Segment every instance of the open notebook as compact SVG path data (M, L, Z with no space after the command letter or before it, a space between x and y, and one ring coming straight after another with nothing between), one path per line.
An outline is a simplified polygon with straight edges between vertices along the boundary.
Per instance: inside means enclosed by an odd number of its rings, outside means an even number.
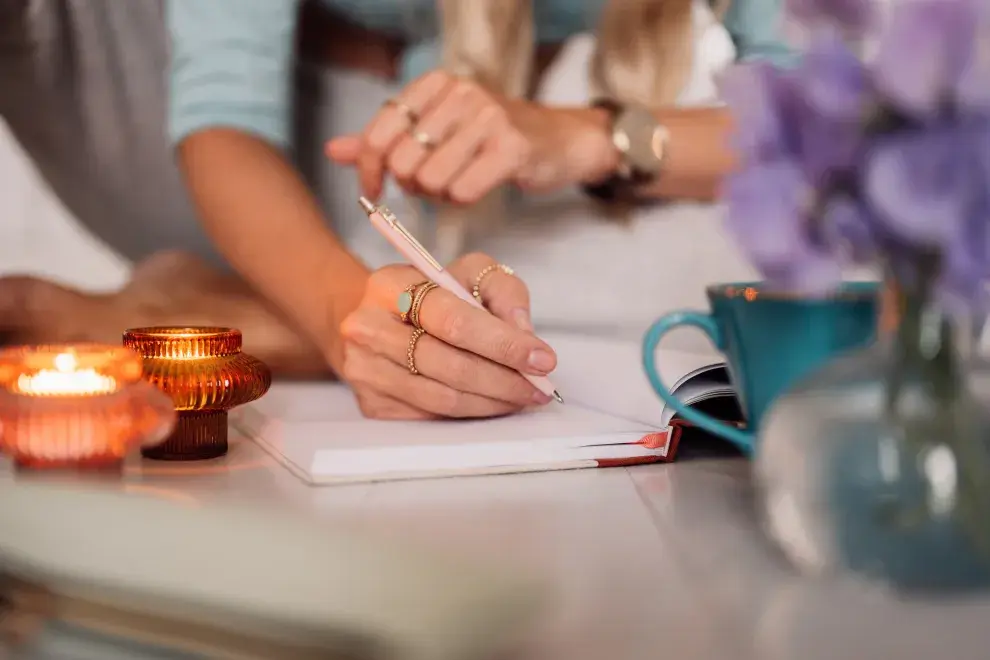
M547 339L557 348L560 366L553 379L569 403L565 405L553 404L511 416L488 420L428 422L393 422L364 420L350 391L344 385L329 383L277 383L263 399L232 414L232 423L307 483L320 484L616 466L670 460L675 456L680 429L670 425L672 413L655 397L640 370L638 348L631 343L572 337L553 337ZM724 369L710 356L671 352L661 358L663 373L691 403L732 394L724 380Z

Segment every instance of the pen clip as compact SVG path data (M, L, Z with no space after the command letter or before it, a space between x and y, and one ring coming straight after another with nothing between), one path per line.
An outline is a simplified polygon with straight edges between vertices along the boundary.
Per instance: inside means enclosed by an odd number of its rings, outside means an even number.
M444 270L440 264L429 252L402 224L391 210L387 207L383 205L379 205L376 209L383 219L405 239L415 251L419 253L425 260L439 272Z

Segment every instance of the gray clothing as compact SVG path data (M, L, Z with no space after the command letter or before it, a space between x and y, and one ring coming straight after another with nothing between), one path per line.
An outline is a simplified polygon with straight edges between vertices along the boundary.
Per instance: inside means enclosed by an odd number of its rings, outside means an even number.
M162 0L0 0L0 114L54 193L84 226L122 255L134 261L162 249L182 248L219 263L219 258L198 223L173 160L166 134L165 76L167 53Z

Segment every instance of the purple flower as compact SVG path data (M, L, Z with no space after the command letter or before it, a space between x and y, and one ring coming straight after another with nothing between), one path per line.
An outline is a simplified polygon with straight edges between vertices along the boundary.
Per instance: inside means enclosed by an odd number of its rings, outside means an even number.
M867 263L875 259L879 250L878 228L872 213L862 203L847 196L841 195L830 200L826 205L819 223L819 233L824 249L836 255L842 264L858 264Z
M747 162L759 162L776 157L787 152L785 132L787 127L780 109L791 88L785 74L765 61L734 66L723 77L720 83L720 92L723 99L731 108L736 128L733 138L733 146L738 154Z
M814 38L802 60L796 75L804 97L816 113L835 121L861 124L875 98L868 70L846 43L835 35L825 34Z
M808 186L800 166L784 160L773 163L749 167L730 177L725 187L728 210L726 220L728 227L758 269L774 283L790 289L813 293L825 292L840 280L838 263L812 237L808 223L808 215L815 191Z
M990 113L990 4L985 0L971 0L977 7L977 16L973 26L973 39L966 65L956 82L956 100L961 107L985 113Z
M986 11L978 4L987 0L902 0L893 4L887 28L881 39L873 69L878 88L898 109L917 118L924 119L934 117L945 104L961 100L986 104L990 97L987 76L990 66L977 37L981 26L986 31Z
M878 138L871 148L866 161L863 183L867 199L884 231L909 244L939 248L948 247L975 210L986 197L986 178L981 167L980 140L984 132L978 128L951 125L920 131L911 131Z
M878 15L876 0L786 0L785 12L790 17L812 28L836 28L842 33L855 36L865 34L875 25Z
M744 64L731 69L722 80L721 91L735 118L736 132L733 145L745 163L769 163L782 158L798 161L808 181L822 182L829 171L852 166L856 161L862 134L861 125L872 98L869 81L862 66L841 43L833 39L819 40L796 70L782 70L765 63Z

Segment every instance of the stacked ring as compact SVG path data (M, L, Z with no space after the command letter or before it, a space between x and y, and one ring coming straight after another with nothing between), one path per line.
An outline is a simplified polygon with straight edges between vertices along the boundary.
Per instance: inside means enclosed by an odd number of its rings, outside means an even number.
M484 279L493 272L498 271L510 276L514 275L514 270L510 267L504 264L499 263L490 265L481 270L475 278L472 290L472 295L479 303L484 304L481 294L481 286Z
M415 350L418 341L425 332L422 328L414 328L407 347L407 365L409 372L413 375L418 375L419 373L415 363Z
M412 325L418 329L423 329L419 318L423 302L427 294L439 286L434 282L430 281L421 285L417 288L413 297L411 307L408 315L409 321Z
M397 306L400 318L403 323L409 323L409 314L412 308L415 293L418 288L428 283L428 280L409 286L399 294L397 301Z

